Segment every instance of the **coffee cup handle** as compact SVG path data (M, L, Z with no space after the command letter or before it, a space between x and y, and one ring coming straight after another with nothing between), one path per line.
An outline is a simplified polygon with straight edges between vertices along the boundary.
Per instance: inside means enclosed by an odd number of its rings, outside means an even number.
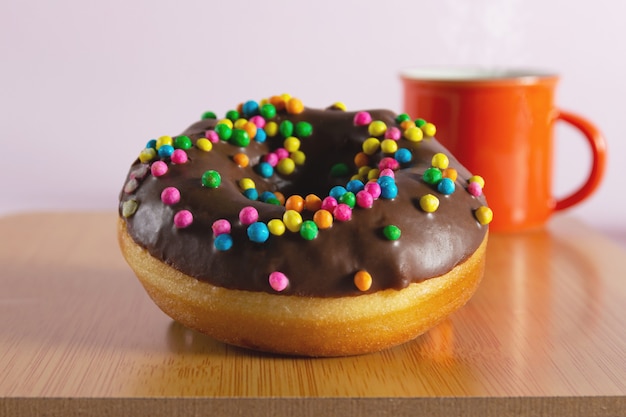
M557 200L554 209L556 211L562 210L572 206L580 202L592 194L599 185L604 175L606 164L606 143L604 137L597 127L588 120L576 114L567 111L557 110L555 120L560 120L569 124L577 128L583 135L589 144L592 155L592 166L587 179L581 187L568 196Z

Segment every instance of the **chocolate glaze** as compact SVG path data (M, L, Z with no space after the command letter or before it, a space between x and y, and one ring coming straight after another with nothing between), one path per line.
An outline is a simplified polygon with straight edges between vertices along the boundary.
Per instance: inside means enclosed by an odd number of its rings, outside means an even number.
M442 145L429 136L416 143L401 139L400 146L413 150L413 161L395 172L399 194L394 200L377 199L371 209L354 207L352 220L344 222L335 221L331 229L320 231L318 237L311 241L304 240L299 234L287 231L281 236L271 236L266 243L251 243L246 234L246 226L239 224L238 213L243 206L252 205L259 211L260 222L282 217L285 207L246 199L237 183L244 177L253 178L260 195L263 191L280 191L285 195L315 193L323 199L334 185L345 185L350 178L335 179L328 176L331 166L342 161L355 170L353 160L368 137L367 126L353 126L354 112L344 112L336 109L316 110L308 108L298 116L280 112L273 120L279 123L285 119L307 121L313 125L313 135L301 140L301 149L306 155L306 163L289 176L274 175L269 179L261 178L253 168L266 153L281 146L283 138L278 135L261 144L252 140L247 148L239 148L226 142L217 142L209 153L193 147L186 151L190 159L186 164L176 165L169 163L168 173L158 178L140 173L143 164L138 160L134 162L126 179L126 185L136 177L138 187L125 187L120 194L119 215L126 221L128 233L137 244L147 249L152 256L193 277L220 287L274 293L268 282L269 273L280 270L289 278L290 284L281 294L306 296L331 297L362 294L353 283L354 274L360 270L367 270L374 278L369 293L389 288L398 289L446 273L469 257L479 246L488 230L474 218L474 210L486 204L484 197L475 198L466 191L467 180L471 175ZM458 171L455 192L447 197L422 180L422 173L431 166L432 156L438 152L447 153L451 166ZM227 251L215 250L211 224L219 218L227 218L232 224L233 248ZM196 122L184 132L194 143L216 125L216 120L209 119ZM429 193L439 196L440 203L438 211L428 214L419 209L419 197ZM183 209L189 209L194 215L194 223L186 229L177 229L173 224L174 213ZM216 190L201 186L202 173L210 169L219 171L223 182ZM164 205L159 198L162 191L167 186L177 187L181 194L180 202L172 206ZM384 110L371 110L372 118L397 127L394 113ZM387 241L381 231L388 224L397 225L403 233L398 241ZM122 217L122 204L132 198L139 204L136 212L128 218ZM243 151L250 157L250 165L243 169L232 162L232 155ZM304 211L303 219L312 218L313 213Z

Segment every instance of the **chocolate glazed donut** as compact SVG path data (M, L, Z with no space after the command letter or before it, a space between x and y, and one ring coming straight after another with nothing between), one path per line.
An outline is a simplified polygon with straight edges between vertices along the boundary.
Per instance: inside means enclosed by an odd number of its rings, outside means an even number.
M324 110L305 108L298 99L284 95L257 102L248 100L219 120L210 113L176 137L165 136L149 141L129 170L120 198L118 229L122 251L155 302L174 319L228 343L268 351L317 356L347 355L374 351L412 339L461 306L471 297L482 275L488 228L492 215L482 194L483 179L468 172L434 137L434 125L385 110L348 112L340 102ZM255 324L238 331L240 320ZM428 318L415 317L420 308ZM451 289L450 275L454 275L455 289Z

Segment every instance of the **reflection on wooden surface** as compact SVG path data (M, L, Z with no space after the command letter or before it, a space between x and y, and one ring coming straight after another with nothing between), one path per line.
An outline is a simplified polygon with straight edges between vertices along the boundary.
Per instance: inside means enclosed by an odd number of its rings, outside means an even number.
M29 214L0 219L0 260L2 267L0 310L0 397L440 397L624 396L626 392L626 366L623 359L626 348L626 252L575 220L559 218L547 230L521 235L491 235L486 274L477 294L464 308L415 341L378 353L354 357L315 359L278 356L227 346L173 322L154 306L120 256L115 237L115 215L70 213L66 214Z

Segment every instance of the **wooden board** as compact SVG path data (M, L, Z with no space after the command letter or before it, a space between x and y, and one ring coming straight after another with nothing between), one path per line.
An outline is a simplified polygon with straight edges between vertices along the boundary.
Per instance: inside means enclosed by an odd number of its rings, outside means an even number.
M488 251L487 270L481 287L467 306L417 340L380 353L353 357L317 359L276 356L227 346L173 322L152 303L124 261L116 243L115 213L37 213L0 217L0 415L40 414L44 410L50 415L172 415L183 410L186 415L364 415L581 415L626 415L626 251L575 219L558 218L544 231L518 235L491 235Z

